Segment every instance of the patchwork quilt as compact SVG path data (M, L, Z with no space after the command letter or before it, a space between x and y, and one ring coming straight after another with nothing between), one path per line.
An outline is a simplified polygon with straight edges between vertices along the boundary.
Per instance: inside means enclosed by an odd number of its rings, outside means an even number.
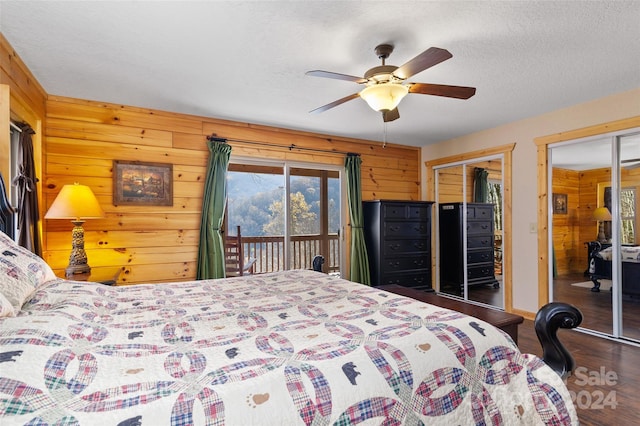
M16 315L0 318L0 425L22 424L63 425L345 425L358 424L459 425L578 424L576 412L562 379L536 356L521 354L508 335L479 319L320 273L298 270L218 280L117 287L55 279L37 287Z

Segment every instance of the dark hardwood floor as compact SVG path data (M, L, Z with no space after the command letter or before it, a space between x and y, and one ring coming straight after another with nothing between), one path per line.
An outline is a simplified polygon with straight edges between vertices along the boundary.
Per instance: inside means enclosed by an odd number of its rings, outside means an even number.
M553 300L570 303L580 309L584 318L581 327L612 335L613 330L612 307L612 291L604 290L598 293L591 292L589 288L572 286L572 283L588 281L587 277L580 273L555 277L554 282ZM622 301L622 335L630 339L640 341L640 298L634 298L623 296Z
M576 370L566 381L568 389L576 395L575 405L581 425L597 425L606 426L638 424L640 405L638 382L640 378L640 348L598 337L574 330L560 330L558 336L572 354L576 363ZM542 351L536 336L532 321L526 320L519 326L518 345L523 352L542 356Z
M567 386L575 397L574 403L576 407L581 425L591 425L606 426L640 424L640 397L638 387L640 380L640 347L635 346L574 330L561 330L557 334L572 354L576 362L576 371L566 380ZM584 317L582 327L608 334L612 333L613 324L612 315L612 295L611 291L591 292L589 288L572 286L573 283L589 281L582 273L577 273L554 278L554 300L573 304L580 309ZM623 319L622 334L631 340L640 341L640 299L624 297L622 301ZM523 352L542 356L542 351L531 320L526 320L519 326L518 345ZM499 306L502 299L502 288L496 289L487 286L470 289L470 298L480 302Z
M613 426L640 424L640 392L637 387L640 380L640 347L589 334L579 331L561 329L558 334L561 340L572 354L576 363L576 369L572 375L566 379L567 387L575 398L574 402L581 425ZM611 291L591 292L589 288L572 286L573 283L589 281L582 273L577 273L554 278L554 300L573 304L580 309L584 317L582 327L612 335L613 322L612 317L612 295ZM640 341L640 299L624 297L622 301L623 319L622 334L630 340ZM518 328L518 345L522 352L542 356L542 350L534 330L533 321L526 320ZM501 306L503 288L495 289L490 286L469 288L469 298L488 305Z

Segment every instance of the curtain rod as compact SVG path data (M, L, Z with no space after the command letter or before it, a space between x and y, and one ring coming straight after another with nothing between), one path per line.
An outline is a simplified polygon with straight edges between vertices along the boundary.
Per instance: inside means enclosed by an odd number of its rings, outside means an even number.
M223 143L226 142L237 142L245 144L254 145L273 147L281 148L290 150L290 151L295 149L297 150L319 152L343 155L352 156L360 156L360 153L355 153L314 148L301 147L294 144L286 145L272 144L264 142L256 141L251 141L238 139L224 138L218 137L215 135L207 136L207 140L212 141Z
M17 131L21 133L22 133L22 129L18 126L12 121L10 121L10 128L12 128Z

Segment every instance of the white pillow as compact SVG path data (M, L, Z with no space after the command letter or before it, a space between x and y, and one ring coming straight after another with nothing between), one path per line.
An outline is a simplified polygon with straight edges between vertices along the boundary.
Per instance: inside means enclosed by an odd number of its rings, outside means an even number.
M56 278L52 270L43 259L17 244L12 239L2 232L0 232L0 292L13 307L15 315L21 310L23 304L36 289L45 283Z

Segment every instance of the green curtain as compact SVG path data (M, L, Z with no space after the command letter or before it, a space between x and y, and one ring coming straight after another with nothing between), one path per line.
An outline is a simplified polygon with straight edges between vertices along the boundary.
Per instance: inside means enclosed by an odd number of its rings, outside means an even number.
M221 229L226 203L226 175L232 148L224 139L211 138L208 142L208 146L210 153L204 190L203 198L199 248L196 279L225 278L224 242L222 238Z
M351 227L351 247L350 270L350 280L352 281L370 285L370 278L369 265L363 230L363 226L364 222L363 218L361 188L361 173L360 166L362 161L359 155L351 153L347 155L345 162L345 168L347 180L347 195Z
M475 167L474 170L474 196L473 201L479 203L488 203L488 172L483 168L479 168Z

